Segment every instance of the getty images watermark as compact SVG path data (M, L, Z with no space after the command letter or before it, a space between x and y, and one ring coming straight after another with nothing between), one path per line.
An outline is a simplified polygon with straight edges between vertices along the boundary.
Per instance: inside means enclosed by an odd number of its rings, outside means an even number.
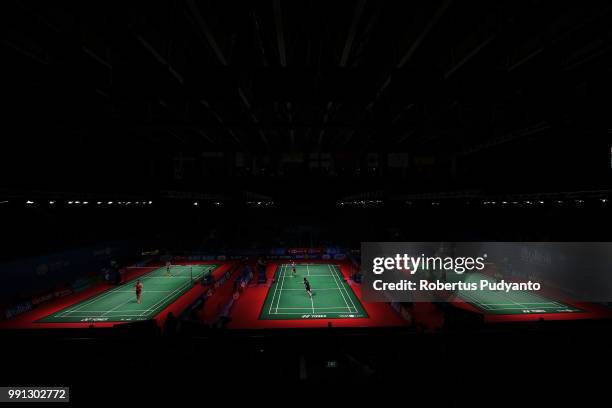
M587 302L612 302L612 277L609 272L612 265L612 243L492 242L362 242L362 257L361 268L364 278L363 293L365 301L434 302L446 302L458 299L480 299L495 298L497 302L518 303L517 299L536 305L539 301L537 296Z

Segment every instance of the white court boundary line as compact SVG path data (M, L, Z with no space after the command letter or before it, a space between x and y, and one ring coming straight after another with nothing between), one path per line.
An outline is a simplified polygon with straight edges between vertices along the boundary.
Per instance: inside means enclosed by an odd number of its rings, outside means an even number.
M170 292L170 290L143 290L142 293L159 293ZM117 292L128 293L134 293L134 290L121 290Z
M315 309L351 309L351 307L347 306L339 306L335 307L318 307ZM307 307L282 307L278 309L310 309Z
M311 303L312 311L313 315L315 313L314 300L313 301L312 291L309 295Z
M285 277L286 272L286 268L285 267L282 271L282 278L280 290L281 291L279 295L277 300L277 304L275 312L278 313L278 306L280 302L280 299L282 295L282 293ZM278 283L277 281L277 285L278 287Z
M322 314L345 314L358 315L354 317L364 317L363 313L359 312L345 311L323 311L319 313L314 313L315 314L313 315ZM309 311L307 307L305 310L307 310L308 311L302 312L287 312L279 313L282 315L304 315L313 314L313 313Z
M304 289L287 288L283 288L282 291L303 291ZM317 288L317 291L334 290L338 290L338 288Z
M345 285L344 279L339 268L335 265L332 266L334 267L330 266L330 267L335 273L339 275L338 278L342 287L347 295L352 304L356 314L357 312L358 314L358 310L352 298L351 294L355 295L351 288L351 292L352 293L349 293L348 289L350 287L347 282Z
M275 287L273 295L273 298L272 298L270 303L269 314L272 314L272 309L276 295L278 287L278 280L274 283ZM280 269L284 268L281 266L279 269L278 267L276 272L275 270L275 276L276 274L280 275Z
M350 308L343 292L342 289L338 283L336 275L334 274L330 264L328 264L328 267L332 273L334 280L334 281L338 287L338 291L339 290L344 301L347 307L347 308L351 309ZM354 303L353 304L353 308L356 312L356 309ZM352 303L352 298L351 301Z

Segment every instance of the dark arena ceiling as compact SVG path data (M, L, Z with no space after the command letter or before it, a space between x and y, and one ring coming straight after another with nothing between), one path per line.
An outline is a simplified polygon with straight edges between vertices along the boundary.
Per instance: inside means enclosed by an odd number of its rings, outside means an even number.
M9 189L140 193L171 189L218 193L254 192L273 197L302 182L335 191L331 198L380 190L407 193L470 189L523 192L606 189L610 179L612 8L610 2L487 1L254 1L250 2L178 0L152 2L6 1L1 6L2 112L5 187Z

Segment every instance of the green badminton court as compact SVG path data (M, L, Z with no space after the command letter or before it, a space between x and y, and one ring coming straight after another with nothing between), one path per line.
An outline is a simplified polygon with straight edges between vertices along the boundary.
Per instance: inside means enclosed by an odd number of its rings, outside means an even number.
M170 268L169 276L165 267L158 268L118 286L70 306L41 319L37 322L46 323L102 322L123 322L147 320L153 318L192 287L195 281L204 277L217 267L217 265L175 265ZM142 304L136 302L135 287L137 278L143 283Z
M456 294L463 300L475 306L486 313L495 314L527 314L580 312L580 309L562 303L531 292L519 291L513 291L509 292L490 290L481 290L473 291L461 290ZM465 282L472 282L477 283L483 279L494 281L494 279L485 275L477 273L466 275Z
M296 274L293 276L291 264L282 264L277 267L274 281L270 287L259 318L264 320L309 319L362 318L369 316L336 265L326 264L296 264ZM309 296L305 289L304 282L304 276L309 280L313 296Z

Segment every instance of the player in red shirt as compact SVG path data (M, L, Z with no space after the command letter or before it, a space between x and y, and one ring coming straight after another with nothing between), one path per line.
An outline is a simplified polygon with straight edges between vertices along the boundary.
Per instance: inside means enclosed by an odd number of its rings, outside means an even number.
M135 286L137 301L138 304L141 304L142 294L143 285L141 281L139 280L138 280Z

